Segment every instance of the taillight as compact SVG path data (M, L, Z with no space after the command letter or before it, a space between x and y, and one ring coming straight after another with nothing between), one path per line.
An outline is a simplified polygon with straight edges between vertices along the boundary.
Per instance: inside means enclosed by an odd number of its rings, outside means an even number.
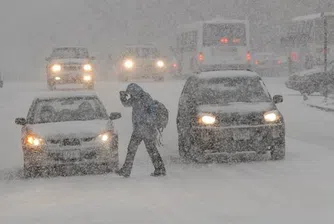
M256 59L255 64L258 65L259 63L258 59L257 61Z
M281 61L279 60L278 59L277 64L281 64Z
M251 56L250 52L247 52L246 57L246 58L248 62L251 61Z
M200 52L198 56L198 60L200 61L204 61L204 56L202 52Z
M224 44L227 44L229 41L229 39L227 38L221 38L220 42Z
M177 66L177 64L175 63L172 65L175 69Z
M291 60L295 62L298 61L298 57L297 52L291 52Z

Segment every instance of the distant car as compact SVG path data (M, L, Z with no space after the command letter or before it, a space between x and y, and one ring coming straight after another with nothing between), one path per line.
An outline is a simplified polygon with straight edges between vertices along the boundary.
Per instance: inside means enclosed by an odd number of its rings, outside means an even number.
M276 55L273 53L268 52L264 52L262 53L255 53L253 56L253 60L254 64L253 66L255 71L259 73L260 75L265 76L277 76L284 68L287 69L287 59L284 57L280 57Z
M50 90L55 90L56 85L63 84L70 84L74 83L79 84L83 84L86 88L90 89L94 89L95 79L95 74L92 62L94 59L94 57L90 57L87 48L67 47L62 48L54 48L50 56L46 60L48 63L46 68L47 78L47 84Z
M156 81L160 81L164 80L165 76L168 71L168 66L166 61L160 54L159 50L153 45L129 45L125 47L125 48L120 58L117 63L116 68L119 80L123 81L127 81L133 79L138 79L147 78L152 79Z
M22 129L21 139L24 162L24 172L25 176L33 176L39 174L52 168L71 166L78 166L86 169L101 168L111 171L117 169L119 161L118 154L118 135L113 125L113 120L121 118L121 113L112 113L108 116L105 108L96 94L90 93L62 93L45 95L35 98L33 101L26 118L16 118L15 123L23 126Z
M285 126L283 117L275 104L283 102L283 97L279 95L275 95L272 99L261 78L257 73L248 71L216 71L214 72L204 72L189 78L186 82L181 95L179 102L177 118L177 125L179 145L179 151L181 158L190 159L196 162L205 162L213 158L238 153L245 153L249 152L253 153L262 154L270 151L272 160L280 160L285 158Z

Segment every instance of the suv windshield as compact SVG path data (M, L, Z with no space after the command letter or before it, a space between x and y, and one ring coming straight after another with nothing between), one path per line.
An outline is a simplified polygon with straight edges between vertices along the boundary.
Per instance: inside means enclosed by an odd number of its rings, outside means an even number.
M35 124L59 122L76 121L103 120L108 118L105 108L102 104L97 98L93 97L75 97L73 98L61 98L57 99L37 100L32 113L28 115L28 119L29 123Z
M55 48L51 54L51 58L57 59L70 58L89 58L88 50L85 48L57 48L56 50Z
M128 48L125 53L125 56L132 56L140 58L155 58L159 57L159 53L157 49L155 48L150 47L146 48L138 47L136 48Z
M219 78L201 82L198 87L198 90L195 94L195 99L197 104L200 105L217 104L222 105L230 103L244 102L248 103L267 102L271 102L270 96L263 83L261 79L257 78L240 77L236 78Z

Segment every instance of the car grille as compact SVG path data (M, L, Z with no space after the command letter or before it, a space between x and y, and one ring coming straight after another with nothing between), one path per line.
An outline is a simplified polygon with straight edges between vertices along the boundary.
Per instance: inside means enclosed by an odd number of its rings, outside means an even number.
M264 124L264 120L263 115L262 113L252 113L246 114L233 113L229 114L220 114L219 117L219 125L222 126L230 126L249 125L259 125Z
M81 70L81 65L64 65L63 67L65 71L76 71Z
M65 139L62 141L62 145L65 146L76 146L81 145L80 140L78 139Z

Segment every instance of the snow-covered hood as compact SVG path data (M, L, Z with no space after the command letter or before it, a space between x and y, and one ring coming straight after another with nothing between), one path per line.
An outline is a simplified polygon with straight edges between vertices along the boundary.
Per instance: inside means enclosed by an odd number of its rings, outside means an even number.
M265 112L270 111L276 109L276 108L273 103L267 102L260 102L258 103L231 103L224 105L202 105L197 107L197 111L200 113L211 113L215 114L224 113L235 113L246 114L254 112Z
M29 132L30 131L36 134L43 138L49 139L50 137L55 138L59 138L59 139L71 137L75 138L76 137L82 138L87 137L92 137L97 136L102 133L108 131L113 131L113 126L111 120L95 120L91 121L83 121L61 122L57 123L37 124L27 126Z
M55 63L64 64L81 64L90 63L90 60L88 59L78 59L75 58L71 59L52 59L51 64Z

